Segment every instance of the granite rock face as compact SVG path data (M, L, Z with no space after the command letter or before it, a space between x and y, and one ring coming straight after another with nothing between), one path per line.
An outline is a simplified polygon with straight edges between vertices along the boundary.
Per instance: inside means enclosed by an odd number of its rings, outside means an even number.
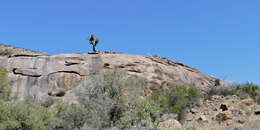
M11 96L13 100L25 100L27 96L36 100L58 98L65 102L74 102L75 97L73 89L80 81L85 80L94 73L103 68L111 69L117 67L124 69L131 75L136 75L144 78L147 83L146 89L147 95L164 84L196 86L203 91L207 91L208 86L214 86L216 78L210 76L202 73L197 70L182 63L176 62L163 58L158 57L123 54L80 54L76 53L74 54L44 55L30 55L28 54L16 55L9 57L0 57L0 66L6 67L9 73L8 75L13 87Z

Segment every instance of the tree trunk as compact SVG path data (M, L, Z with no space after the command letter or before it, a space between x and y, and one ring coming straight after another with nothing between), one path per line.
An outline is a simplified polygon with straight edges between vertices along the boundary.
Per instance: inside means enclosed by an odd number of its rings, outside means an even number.
M93 52L96 52L95 46L93 44Z

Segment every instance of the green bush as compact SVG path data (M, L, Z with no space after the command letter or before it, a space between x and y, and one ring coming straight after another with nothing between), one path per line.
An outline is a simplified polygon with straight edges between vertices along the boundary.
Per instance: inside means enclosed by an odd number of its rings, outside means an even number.
M27 101L25 102L13 103L0 101L0 129L3 130L43 130L54 129L56 125L56 121L47 110L39 105Z
M143 122L143 126L149 126L149 128L154 128L158 120L156 120L160 118L160 106L157 104L146 99L138 99L140 100L136 101L134 105L128 106L127 111L125 111L122 115L120 119L119 125L120 125L122 129L129 128L131 128L131 126L137 126L141 129L140 123ZM144 122L145 121L147 122ZM154 124L151 124L152 123Z
M199 105L199 101L200 97L199 90L195 88L187 88L182 86L178 86L176 87L168 87L159 89L146 98L139 99L132 105L127 107L127 111L125 111L122 115L120 119L120 123L119 123L122 127L123 128L131 128L131 126L136 126L141 129L145 127L141 127L143 126L147 126L144 128L151 129L156 127L154 126L157 126L159 122L163 121L162 116L166 114L172 114L174 113L178 115L178 120L182 122L184 121L186 113L186 109L189 108L195 107L195 106Z
M220 123L227 120L227 116L223 113L218 113L216 116L216 120Z
M39 105L28 101L24 102L15 103L13 102L8 102L12 88L9 83L8 80L7 74L8 74L7 70L1 67L0 68L0 119L0 129L3 130L9 129L30 130L47 129L51 129L55 128L55 124L57 120L55 120L47 110Z
M0 67L0 99L7 100L9 100L10 95L12 87L10 85L8 79L8 73L6 69L2 67Z
M231 95L235 95L243 99L248 97L248 96L257 101L258 100L256 100L259 95L260 97L260 90L259 86L256 85L252 83L248 83L244 84L240 84L233 86L226 86L216 87L212 87L209 92L208 95L212 96L213 95L221 95L226 96Z
M81 104L83 104L85 108L89 109L91 113L93 123L95 123L91 125L97 128L106 128L118 123L123 113L127 110L127 106L133 104L136 100L138 98L143 94L144 81L138 77L132 76L128 76L126 72L122 70L118 69L114 69L110 70L104 69L94 75L90 77L90 79L81 83L76 91L76 93Z
M198 89L192 87L188 88L181 86L175 86L177 87L172 87L165 89L161 89L153 93L151 97L150 96L150 100L156 104L159 104L161 113L174 113L178 114L178 120L182 122L184 121L186 113L186 109L189 108L191 108L199 105L200 94Z
M11 56L13 53L13 51L9 49L1 49L0 52L0 56Z
M217 79L215 81L215 86L220 86L220 81L221 80Z
M187 107L190 108L192 108L200 105L199 102L201 96L200 93L199 89L193 87L189 87L187 91L188 91L188 98L187 96L188 100Z
M90 114L89 110L79 105L74 104L68 105L70 104L58 104L57 107L57 112L56 117L60 119L61 124L60 124L59 128L62 128L68 130L79 129L85 125L83 124L89 124L91 115Z
M244 92L245 90L246 94L247 92L249 96L254 99L256 96L260 95L260 90L259 86L256 85L251 83L246 83L242 88Z

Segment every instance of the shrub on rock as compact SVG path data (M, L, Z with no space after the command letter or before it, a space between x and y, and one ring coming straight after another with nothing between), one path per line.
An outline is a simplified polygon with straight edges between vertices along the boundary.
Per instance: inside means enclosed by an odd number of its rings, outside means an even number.
M7 70L5 68L1 67L0 68L0 99L7 100L9 100L10 95L12 87L11 87L9 83L7 74L8 74Z

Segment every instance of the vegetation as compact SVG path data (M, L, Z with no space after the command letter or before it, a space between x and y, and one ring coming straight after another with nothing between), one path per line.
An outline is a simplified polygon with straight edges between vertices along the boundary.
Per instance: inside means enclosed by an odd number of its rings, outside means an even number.
M11 88L12 88L9 83L8 80L7 74L8 74L6 69L2 67L0 67L0 99L4 100L8 100L11 92Z
M143 94L143 90L144 82L143 80L133 76L131 77L127 76L126 72L118 69L112 70L103 70L98 73L90 78L90 80L83 82L77 91L77 94L81 104L83 104L85 108L89 109L92 115L93 119L93 126L98 126L99 128L103 128L111 126L117 123L122 114L125 110L125 106L134 102L136 98Z
M162 120L161 117L166 114L172 114L174 113L178 115L178 120L183 121L185 118L186 108L191 108L199 105L199 101L200 95L197 89L192 87L188 88L182 86L170 87L164 87L164 89L160 89L155 92L150 96L143 98L144 92L144 82L142 79L132 76L127 76L126 72L118 69L113 70L105 70L101 71L95 75L89 80L83 83L79 88L77 92L81 104L90 111L92 118L93 116L92 122L96 124L91 124L91 126L100 126L97 128L104 128L114 126L114 125L119 126L122 128L131 128L132 126L136 126L140 128L144 127L153 128Z
M59 104L57 107L57 112L56 117L61 120L59 121L61 122L59 128L65 129L68 130L79 129L84 126L85 123L86 125L89 120L90 122L90 112L85 108L80 105L72 104L71 105L65 104Z
M156 126L161 122L171 118L176 119L183 123L185 120L187 109L199 106L200 94L199 90L193 87L175 86L162 86L157 90L153 92L150 96L146 96L144 92L145 88L145 81L141 78L134 76L130 76L124 71L120 69L105 69L93 75L87 80L80 84L75 91L79 102L78 104L60 104L52 105L55 107L47 108L53 103L50 99L43 97L37 97L38 88L31 89L28 93L33 99L17 103L9 101L9 99L11 88L7 79L7 71L1 67L0 72L0 129L35 130L41 129L60 130L73 130L90 129L97 130L114 127L122 129L156 129ZM234 95L244 98L248 96L255 99L260 96L259 87L250 83L247 84L225 87L220 86L212 88L209 92L209 97L216 94L225 96ZM222 113L216 114L216 120L221 123L227 119L226 115Z
M260 92L260 87L252 83L248 83L244 84L240 84L233 86L227 86L213 87L211 88L208 94L211 95L221 95L226 96L231 95L235 95L241 98L242 99L249 97L250 97L256 101L256 102L260 102L257 100L259 100Z
M223 113L218 113L216 116L216 120L220 123L227 120L227 116Z
M189 108L199 105L199 97L200 97L197 89L193 88L188 88L181 86L178 86L174 87L168 87L164 89L160 89L153 93L152 95L142 99L138 99L135 104L131 105L133 106L128 106L128 111L125 111L120 119L120 123L123 127L124 128L129 128L132 126L138 126L140 129L143 125L147 128L152 128L158 125L159 122L164 120L162 116L167 116L177 114L177 119L182 122L184 122L185 117L186 113L186 109Z
M7 70L1 67L0 68L0 129L3 130L11 130L15 129L24 130L29 130L48 129L52 129L55 127L55 123L56 121L47 110L47 109L37 104L28 101L15 103L9 101L10 92L12 87L10 85L8 81L7 74Z
M124 112L120 118L119 123L122 129L123 128L130 128L133 126L137 126L138 128L147 127L151 129L152 128L154 128L154 124L155 126L160 117L160 107L158 104L154 104L154 102L152 102L146 99L139 99L133 105L127 106L127 111Z
M99 42L99 38L94 38L94 34L91 34L89 38L88 39L90 43L93 47L93 52L96 52L95 46L96 48L96 46Z
M220 82L219 78L218 80L217 78L215 81L215 86L217 86L221 85Z
M51 113L47 111L47 109L31 102L22 102L16 103L6 102L0 101L0 129L3 130L33 130L54 129L55 127L56 122L55 118L51 116Z
M0 49L0 56L11 56L13 53L14 52L10 49Z
M55 112L49 113L46 108L50 105L45 105L39 102L44 97L36 97L35 94L37 90L33 90L28 94L36 98L32 100L18 103L9 102L8 99L10 91L10 86L7 80L7 71L1 68L1 82L1 93L1 97L6 101L1 101L0 108L0 128L5 129L26 129L30 130L37 129L63 129L67 130L72 129L102 129L114 126L121 128L131 128L134 126L140 129L146 129L144 128L154 129L159 122L163 120L162 116L169 114L177 114L180 121L184 121L185 118L186 108L190 108L198 105L199 95L199 91L193 87L188 88L181 86L170 87L165 86L161 89L159 89L150 96L144 97L144 88L145 84L144 80L135 76L129 76L125 71L118 69L106 70L102 70L94 75L88 80L83 82L76 91L80 104L58 104L55 108ZM40 103L38 104L32 102L34 102Z
M165 89L160 89L155 92L150 98L150 100L159 106L160 106L160 111L161 115L167 113L169 114L172 113L178 114L178 118L177 119L182 122L184 122L185 117L187 108L192 108L196 106L199 106L199 101L200 95L198 89L192 87L188 88L181 86L176 86L172 87L169 87Z

